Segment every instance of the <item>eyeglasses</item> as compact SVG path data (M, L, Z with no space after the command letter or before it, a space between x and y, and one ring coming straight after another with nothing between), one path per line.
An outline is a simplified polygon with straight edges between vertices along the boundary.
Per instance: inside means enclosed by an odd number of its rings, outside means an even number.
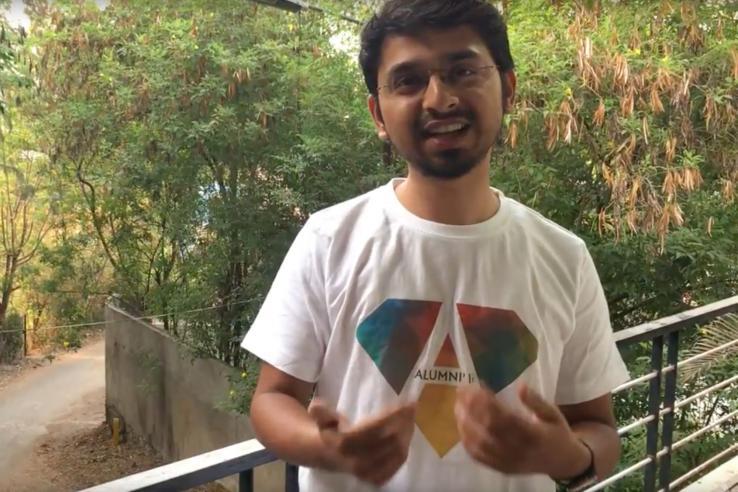
M440 79L447 87L458 90L478 87L487 80L488 70L494 68L498 69L497 65L480 66L470 62L459 62L448 67L431 69L419 68L410 68L399 71L391 75L388 83L378 87L378 90L388 95L399 96L414 96L424 92L427 88L433 73L438 73Z

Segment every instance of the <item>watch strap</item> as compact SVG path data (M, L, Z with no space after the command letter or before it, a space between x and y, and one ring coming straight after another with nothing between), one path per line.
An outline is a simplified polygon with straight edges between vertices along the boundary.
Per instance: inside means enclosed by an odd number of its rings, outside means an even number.
M580 442L588 449L590 456L590 463L588 468L578 476L565 480L557 480L556 483L568 492L582 492L594 485L598 482L598 478L596 474L595 465L595 458L593 450L591 448L584 440L580 439Z

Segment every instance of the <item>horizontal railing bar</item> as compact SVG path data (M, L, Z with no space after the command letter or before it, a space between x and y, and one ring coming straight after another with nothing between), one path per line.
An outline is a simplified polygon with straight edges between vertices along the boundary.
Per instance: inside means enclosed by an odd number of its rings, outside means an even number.
M647 382L655 378L658 374L656 370L622 384L611 391L613 395L617 394L636 386ZM738 338L721 346L701 353L677 363L681 368L685 364L693 362L700 359L738 343ZM676 369L676 365L670 364L663 367L661 371L662 376L668 374Z
M738 381L738 375L737 375L730 378L705 389L691 396L680 401L676 402L675 407L678 409L692 402L693 401L731 384L734 382Z
M642 418L618 429L618 435L621 437L634 429L642 426L652 421L656 418L654 415L649 415Z
M718 347L700 353L687 359L678 362L679 367L682 367L686 364L699 360L712 354L731 347L738 344L738 339L726 343ZM655 371L625 383L615 388L612 392L613 395L635 386L646 382L655 377L657 373ZM661 371L662 375L665 375L677 369L674 363L663 367Z
M673 407L667 407L660 410L659 417L661 417L692 402L693 401L708 395L733 383L734 382L738 381L738 375L737 375L707 388L689 397L679 401ZM618 429L618 433L621 437L628 432L653 420L655 416L649 415L637 420L625 426Z
M617 345L622 346L653 339L681 329L706 322L728 313L738 311L738 295L726 299L657 320L619 331L614 334Z
M670 483L670 488L673 489L677 487L690 478L708 468L713 464L734 451L738 450L738 443L736 443L706 461L678 478Z
M644 467L651 462L654 458L648 457L641 461L615 474L587 489L585 492L596 492L602 490L606 487L613 484L622 478Z
M720 425L726 421L738 415L738 410L736 410L719 419L711 424L685 437L673 444L672 449L673 451L702 435L708 431Z
M651 372L622 384L612 390L612 394L614 395L629 389L640 384L650 381L658 376L658 371L653 371Z
M682 367L686 364L696 361L720 351L727 349L734 345L738 344L738 339L735 339L715 348L702 352L683 361L679 362L679 366Z
M243 442L202 454L96 486L85 490L84 492L104 492L164 490L184 490L217 480L277 460L256 438Z

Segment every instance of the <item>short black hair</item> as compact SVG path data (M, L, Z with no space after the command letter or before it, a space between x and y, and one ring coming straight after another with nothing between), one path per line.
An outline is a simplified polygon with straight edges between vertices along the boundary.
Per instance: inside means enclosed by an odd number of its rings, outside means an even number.
M378 88L378 73L383 43L388 35L399 34L410 35L424 29L448 29L465 25L474 29L484 41L494 60L502 72L506 72L514 68L505 22L497 8L484 0L387 0L365 25L362 31L359 60L369 92L376 97Z

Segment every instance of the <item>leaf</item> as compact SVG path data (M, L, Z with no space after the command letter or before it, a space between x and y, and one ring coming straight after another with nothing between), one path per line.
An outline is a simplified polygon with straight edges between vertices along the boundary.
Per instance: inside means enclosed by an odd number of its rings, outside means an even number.
M685 360L710 351L714 352L679 367L679 373L687 382L702 376L713 370L722 363L729 360L734 360L738 355L738 314L729 314L718 319L700 329L698 340L688 349L684 353ZM723 345L729 345L723 349Z

